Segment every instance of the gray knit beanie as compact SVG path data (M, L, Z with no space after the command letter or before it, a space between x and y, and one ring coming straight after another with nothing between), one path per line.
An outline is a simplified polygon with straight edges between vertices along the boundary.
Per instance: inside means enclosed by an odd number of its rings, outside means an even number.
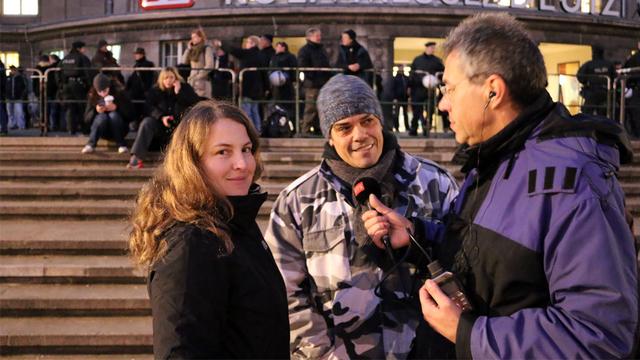
M361 114L371 114L377 117L383 125L383 118L380 104L372 88L364 81L357 76L339 74L332 77L320 90L317 100L317 108L320 122L320 126L322 133L325 138L329 138L332 125L338 121L351 116Z

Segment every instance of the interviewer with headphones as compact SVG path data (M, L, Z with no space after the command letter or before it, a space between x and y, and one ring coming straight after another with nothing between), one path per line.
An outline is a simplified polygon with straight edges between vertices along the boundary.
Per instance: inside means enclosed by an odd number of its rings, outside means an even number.
M454 344L456 358L537 358L560 359L593 358L631 358L638 334L638 303L637 270L632 232L625 222L624 195L616 176L621 162L632 160L630 144L623 129L608 119L580 114L573 117L561 103L554 103L546 90L547 76L542 54L521 23L505 13L484 13L466 19L450 33L444 45L446 56L444 77L445 89L440 109L449 113L456 140L463 145L459 155L463 155L465 180L445 224L432 223L414 234L420 241L441 244L436 255L447 270L455 274L474 310L465 312L445 293L449 290L429 279L419 292L423 316L433 328ZM408 244L410 221L372 197L370 201L375 210L363 214L364 225L378 246L383 235L390 235L392 245L398 247ZM430 351L429 338L421 339L416 358Z

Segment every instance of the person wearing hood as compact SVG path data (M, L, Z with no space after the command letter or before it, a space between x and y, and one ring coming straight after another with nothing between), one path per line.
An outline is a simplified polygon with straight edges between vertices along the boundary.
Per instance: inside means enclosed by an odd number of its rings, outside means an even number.
M588 61L581 66L577 73L577 78L582 86L580 93L584 100L584 102L581 108L582 113L593 115L607 116L607 112L609 88L612 84L616 74L613 62L604 59L604 51L601 47L594 45L592 48L592 60Z
M304 80L302 85L304 89L304 113L303 118L300 124L299 136L321 135L316 100L320 89L328 80L333 74L326 71L304 71ZM299 67L329 68L330 64L328 55L322 44L322 33L320 29L312 27L306 30L306 44L299 50L297 61Z
M335 67L344 68L344 74L357 76L361 78L371 86L374 76L373 72L365 70L373 69L373 64L368 52L356 39L356 34L354 30L348 29L341 34L341 44L339 50L338 58Z
M426 264L407 247L394 254L375 248L367 234L360 217L367 207L355 199L359 180L366 178L379 184L385 203L403 214L418 214L425 219L441 221L458 189L454 178L437 164L402 151L394 135L385 129L380 104L371 87L360 78L350 75L338 74L330 79L319 92L318 103L321 129L326 141L321 164L300 177L283 190L274 203L265 237L284 278L289 299L289 316L291 327L291 357L297 359L405 359L409 353L419 318L416 298ZM401 261L410 255L418 260L413 263Z
M102 138L114 140L118 147L118 154L129 152L124 138L128 131L128 123L133 117L133 107L121 83L114 79L104 74L97 74L93 81L93 86L88 95L87 104L84 117L85 124L90 124L91 130L88 143L84 147L81 152L85 154L94 152L97 145L98 140Z
M460 359L532 358L561 359L635 358L634 347L638 345L638 278L633 236L629 225L625 220L624 195L617 176L621 164L632 160L630 143L622 126L609 120L584 114L572 115L563 104L554 102L547 91L547 75L543 55L522 24L506 13L482 13L463 20L448 36L445 42L444 96L439 105L442 111L448 111L457 143L463 144L458 154L465 180L444 224L429 222L421 228L372 197L369 201L375 210L363 214L363 220L370 236L379 247L381 236L389 235L393 246L407 245L410 230L418 240L436 246L435 253L445 270L454 273L472 308L463 311L434 280L428 280L419 292L423 317L432 328L450 342L450 355ZM437 338L425 330L417 336L417 358L427 358ZM431 358L447 358L445 354L431 354Z
M197 104L188 112L174 133L163 161L148 184L141 190L131 219L132 229L128 244L135 260L148 268L148 288L152 317L154 359L289 359L289 330L285 285L255 218L268 196L255 182L259 177L262 169L259 150L260 138L247 116L238 108L228 103L206 100Z

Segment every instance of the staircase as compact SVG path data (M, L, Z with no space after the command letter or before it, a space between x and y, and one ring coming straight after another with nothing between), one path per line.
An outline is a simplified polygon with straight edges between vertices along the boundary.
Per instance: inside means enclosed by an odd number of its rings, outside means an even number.
M145 271L134 266L126 253L128 225L125 219L130 213L136 193L153 172L159 156L139 170L126 170L128 155L118 155L114 147L108 147L101 141L96 153L82 155L79 151L86 142L86 138L0 138L0 354L10 359L30 359L40 354L47 359L152 359L151 319L145 283ZM272 204L279 192L293 180L320 162L323 139L263 139L262 159L266 168L260 183L270 196L258 215L258 223L264 231ZM399 141L404 150L439 162L459 177L457 167L449 163L456 145L452 139L404 139ZM621 170L621 180L636 223L636 233L640 233L640 158ZM634 144L635 154L640 154L640 141Z

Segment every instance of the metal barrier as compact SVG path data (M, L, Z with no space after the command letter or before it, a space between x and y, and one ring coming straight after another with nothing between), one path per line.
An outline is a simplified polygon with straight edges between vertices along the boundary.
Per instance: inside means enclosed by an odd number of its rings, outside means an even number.
M636 129L636 126L640 127L640 67L626 68L618 70L616 79L614 81L614 98L619 95L619 121L622 126L635 137L640 137L640 129ZM616 114L616 100L613 103L613 113ZM627 86L631 80L631 86ZM626 95L629 95L628 99Z
M230 69L215 69L214 71L230 73L231 102L240 106L248 100L243 99L242 84L247 72L276 71L295 72L295 78L293 82L294 95L292 100L280 99L276 103L293 104L295 130L300 131L301 111L306 102L301 96L303 89L301 75L308 71L320 72L343 73L344 69L338 68L286 67L281 68L269 67L253 67L241 70L238 74ZM584 107L584 99L578 94L581 88L576 75L554 74L549 74L549 85L548 89L556 101L563 103L575 113L579 112L577 107ZM624 125L627 105L623 99L617 102L616 95L617 89L625 86L625 81L632 77L640 76L640 68L619 70L619 76L613 81L605 75L592 75L587 77L599 78L602 82L606 82L607 91L606 107L606 115L610 118L617 120L619 107L619 121ZM25 70L35 73L30 79L37 79L40 87L39 110L39 126L41 130L41 135L47 135L49 128L49 104L86 103L86 99L80 100L62 100L48 97L47 91L50 72L59 72L61 68L50 68L43 73L37 69L30 68ZM426 106L427 118L434 116L434 124L437 130L441 121L444 131L444 121L443 114L439 110L437 104L442 94L438 86L442 73L436 73L437 83L427 90L427 98L422 106ZM164 68L158 67L145 68L127 67L106 67L101 69L93 68L85 68L79 70L87 70L96 73L102 71L149 71L158 72ZM413 113L413 108L416 104L409 99L405 102L401 102L381 96L381 106L391 106L394 110L398 105L407 107L406 114ZM392 79L392 69L369 69L373 77L372 87L377 93L378 89L377 77L388 79ZM274 100L249 100L255 103L268 103ZM415 74L429 74L428 72L419 70L411 70ZM25 100L21 102L32 103L35 101ZM199 67L193 70L204 70ZM143 100L132 100L138 103ZM410 81L406 84L410 88ZM382 90L388 92L389 88Z
M42 121L40 125L41 129L41 135L46 136L49 130L49 104L52 103L61 105L75 103L86 104L87 100L63 100L59 97L50 99L47 93L47 86L46 84L49 80L49 74L55 72L60 72L62 68L48 68L45 72L42 77L44 81L39 82L44 89L40 93L43 106ZM127 72L144 71L158 72L162 70L162 67L111 67L95 68L77 68L77 70L85 70L94 73L98 73L106 71L123 71ZM227 72L231 74L230 86L231 94L231 101L235 103L236 88L235 90L236 75L234 71L230 69L221 68L212 70L214 71ZM132 100L132 103L144 103L144 100ZM195 68L192 70L203 70L200 68ZM56 91L61 91L60 85ZM184 79L186 83L189 79ZM179 71L181 69L175 69Z
M238 106L242 106L243 101L242 86L245 73L251 71L295 71L294 95L295 107L295 128L298 133L300 130L300 74L306 71L323 72L330 72L341 73L345 70L341 68L323 68L301 67L284 67L280 68L264 67L252 67L243 69L239 72L238 81L239 92L238 99ZM263 103L270 102L269 100L252 100L253 103ZM306 105L306 100L301 102Z

